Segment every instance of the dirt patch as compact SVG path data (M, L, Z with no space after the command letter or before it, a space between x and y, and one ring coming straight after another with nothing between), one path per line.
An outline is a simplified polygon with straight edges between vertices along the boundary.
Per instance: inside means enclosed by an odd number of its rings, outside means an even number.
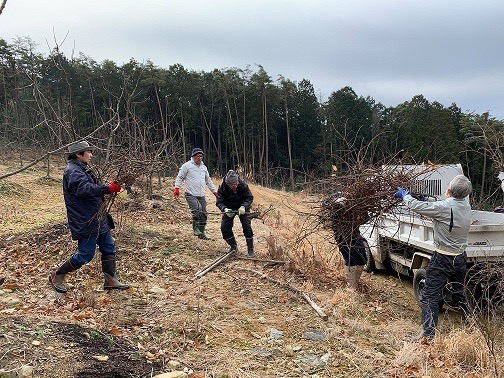
M0 322L0 344L3 351L2 360L2 371L11 371L12 374L6 373L0 373L2 377L15 377L20 364L34 366L34 376L41 377L77 377L81 378L110 377L146 377L161 369L158 363L148 363L138 352L137 348L116 337L100 333L94 329L83 327L77 324L68 323L37 321L15 317L9 318L1 317ZM107 361L97 361L101 358Z

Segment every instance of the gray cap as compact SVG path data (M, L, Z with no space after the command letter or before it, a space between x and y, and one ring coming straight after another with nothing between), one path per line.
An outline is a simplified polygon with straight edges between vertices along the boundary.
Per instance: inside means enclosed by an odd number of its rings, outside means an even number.
M228 183L234 183L238 182L238 177L237 173L233 170L229 170L225 177L225 182Z
M68 148L67 154L72 155L72 154L76 154L80 152L88 151L92 151L93 149L88 142L84 140L70 145Z

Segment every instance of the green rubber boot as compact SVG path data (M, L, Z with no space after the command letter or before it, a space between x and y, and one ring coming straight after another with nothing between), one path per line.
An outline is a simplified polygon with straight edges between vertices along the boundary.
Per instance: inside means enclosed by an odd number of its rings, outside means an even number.
M206 235L205 232L206 224L201 224L200 223L199 228L200 233L199 238L205 240L211 240L211 238Z
M198 221L194 221L192 222L193 226L193 232L194 236L201 237L200 224Z

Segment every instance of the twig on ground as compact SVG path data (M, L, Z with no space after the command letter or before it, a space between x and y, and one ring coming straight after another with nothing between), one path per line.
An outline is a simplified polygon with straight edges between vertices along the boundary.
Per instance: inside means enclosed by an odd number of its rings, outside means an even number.
M291 285L269 277L263 273L255 270L236 266L232 268L239 270L245 271L259 276L284 288L294 292L302 296L305 300L319 315L323 320L328 320L328 315L324 313L324 311L312 300L310 298L305 292Z
M237 259L251 261L266 263L270 266L277 265L282 265L288 263L288 261L277 260L263 259L255 258L245 257L239 256L241 257L236 257Z

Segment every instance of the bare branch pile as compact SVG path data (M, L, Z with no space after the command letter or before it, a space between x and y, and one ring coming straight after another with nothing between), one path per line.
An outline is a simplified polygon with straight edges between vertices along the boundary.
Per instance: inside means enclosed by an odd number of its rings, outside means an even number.
M356 169L345 175L339 175L320 183L328 194L322 203L317 214L322 225L329 228L334 232L336 237L341 236L347 236L364 224L376 221L381 215L397 205L399 200L393 197L398 187L414 187L415 178L433 168L427 166L425 170L414 171L405 166L387 166L375 167L371 166L360 170Z
M155 159L136 159L123 157L125 158L118 158L100 167L100 176L104 182L115 180L127 187L137 183L139 179L143 178L144 179L164 170L167 166L166 162Z
M502 317L504 314L504 264L500 262L482 262L472 266L468 271L465 284L466 296L471 306L475 312L491 317Z

